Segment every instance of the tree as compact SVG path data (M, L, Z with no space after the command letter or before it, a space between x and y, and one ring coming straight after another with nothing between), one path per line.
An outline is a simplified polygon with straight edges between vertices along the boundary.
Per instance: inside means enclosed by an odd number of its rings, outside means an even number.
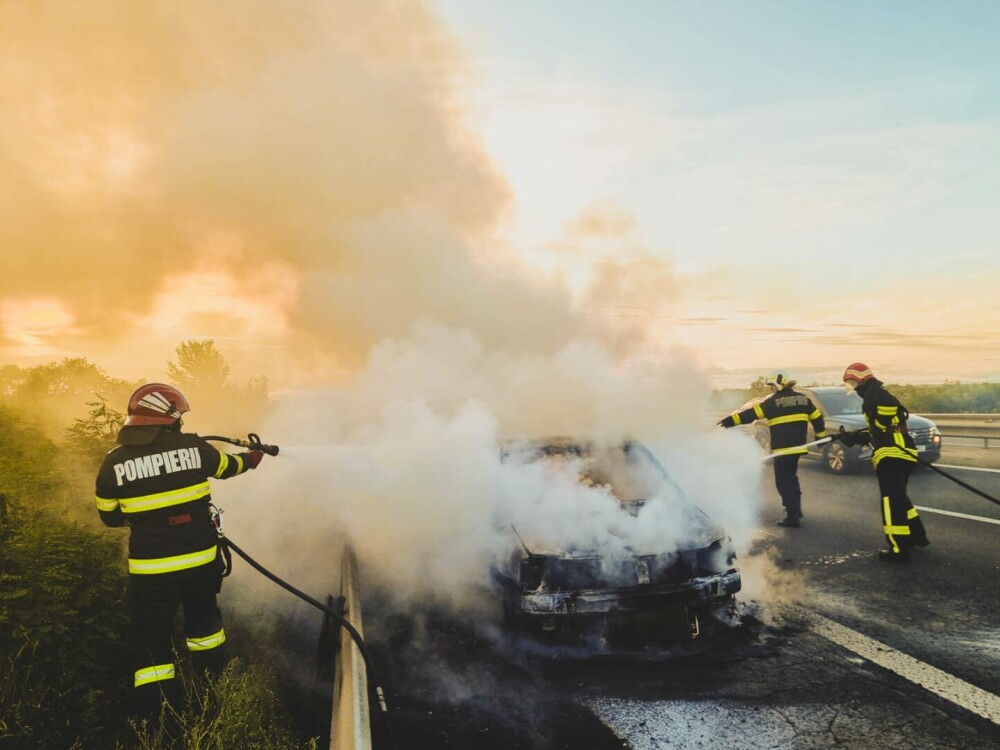
M176 361L167 362L167 371L172 383L182 390L196 415L193 419L213 433L231 430L241 431L254 429L253 423L259 418L268 402L268 383L265 377L252 378L243 383L230 379L230 367L211 339L183 341L176 349Z
M53 437L63 434L69 424L86 413L86 405L95 395L108 401L124 403L134 387L133 383L108 376L101 368L82 357L78 357L31 367L17 372L5 369L0 375L4 376L0 386L5 402L21 413L30 413L46 426Z
M66 443L68 448L96 469L100 464L106 454L116 443L118 433L124 422L125 414L109 406L104 398L99 396L97 401L90 401L86 403L90 408L87 418L76 418L73 425L66 430Z
M209 339L204 341L188 340L183 342L176 348L177 362L168 362L167 367L168 374L172 382L182 389L193 386L206 389L214 389L223 388L229 385L230 368L223 356L216 348L213 340Z
M751 398L769 394L771 391L770 386L767 385L765 376L760 376L750 384L748 391L748 398Z

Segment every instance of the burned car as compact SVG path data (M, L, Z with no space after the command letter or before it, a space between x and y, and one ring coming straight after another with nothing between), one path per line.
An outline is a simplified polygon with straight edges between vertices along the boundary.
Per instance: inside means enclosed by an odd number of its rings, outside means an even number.
M509 558L493 567L493 579L503 601L503 621L508 628L547 644L568 644L601 651L643 649L692 640L721 625L729 627L738 624L734 595L741 589L741 577L734 565L736 554L729 536L698 507L691 503L648 448L635 440L605 447L568 438L550 438L504 445L503 462L567 466L580 487L602 491L606 502L615 505L614 514L606 517L616 544L603 546L590 539L565 538L557 546L511 527L513 546ZM573 527L572 510L566 514L564 529Z

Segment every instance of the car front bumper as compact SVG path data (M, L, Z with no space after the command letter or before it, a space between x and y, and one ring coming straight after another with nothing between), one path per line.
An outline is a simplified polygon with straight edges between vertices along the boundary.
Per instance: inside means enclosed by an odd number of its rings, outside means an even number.
M527 616L583 616L631 612L646 612L724 602L741 589L741 578L738 570L732 569L725 573L694 578L679 584L644 585L626 588L547 592L538 591L522 592L521 597L521 611Z

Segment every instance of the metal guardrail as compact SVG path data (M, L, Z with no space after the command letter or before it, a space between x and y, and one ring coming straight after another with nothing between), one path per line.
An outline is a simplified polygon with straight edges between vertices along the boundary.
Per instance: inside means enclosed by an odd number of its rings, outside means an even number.
M341 627L334 671L334 685L329 750L371 750L372 744L366 668L362 655L347 630ZM360 588L356 556L351 546L345 546L341 566L341 595L344 601L344 616L363 637L360 597Z
M928 413L920 412L920 415L935 421L941 420L967 422L972 421L978 421L990 423L996 422L1000 422L1000 413Z
M968 447L991 448L1000 447L1000 414L969 414L965 413L953 414L927 414L921 413L921 415L935 422L941 432L942 439L955 446Z
M965 435L947 434L941 433L942 441L948 441L953 445L964 447L996 448L1000 447L1000 435ZM955 443L954 440L962 440L971 441L971 443Z

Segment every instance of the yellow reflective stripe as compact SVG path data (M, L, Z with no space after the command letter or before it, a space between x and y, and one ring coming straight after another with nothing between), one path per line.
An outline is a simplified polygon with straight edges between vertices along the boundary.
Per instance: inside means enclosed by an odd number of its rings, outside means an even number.
M793 414L772 418L767 420L768 425L771 426L795 422L804 422L809 420L806 414Z
M883 496L883 506L884 532L888 538L894 553L899 553L900 549L891 530L894 528L891 524L891 518L890 505L888 496Z
M824 430L815 433L815 438L817 439L821 439L827 437L827 433L826 430Z
M119 506L118 500L114 499L107 499L96 495L96 505L99 510L108 512L116 510Z
M194 637L187 637L186 642L187 648L191 651L203 651L215 648L225 643L226 639L224 629L220 629L217 633L208 636L196 638Z
M219 466L214 476L219 479L228 466L229 461L229 457L227 453L220 451L220 459Z
M876 464L884 458L896 458L913 462L917 461L915 454L908 449L903 450L895 446L885 446L877 449L873 455L873 460Z
M730 415L733 420L734 424L734 426L742 424L741 423L741 421L740 416L738 412L734 412L734 413Z
M877 406L877 413L881 416L892 416L896 414L898 407L894 406Z
M918 513L916 508L910 508L907 513L907 520L911 520L918 517Z
M215 559L218 550L217 545L213 546L205 550L172 557L149 559L140 559L130 558L128 562L129 572L135 574L154 574L171 572L188 569L211 562Z
M237 463L238 468L237 469L237 474L244 472L243 471L243 461L241 455L235 454L231 456Z
M911 532L908 526L885 526L884 530L887 535L910 535Z
M817 419L822 416L821 412L818 408L812 413L808 416L808 417L810 421L813 421Z
M147 511L184 503L199 499L210 494L210 486L208 481L175 490L130 498L123 498L119 500L123 513L133 513Z
M134 677L134 687L139 687L150 683L175 678L175 665L171 663L144 668L136 671Z
M764 419L764 414L762 408L759 404L755 404L753 407L754 414L756 415L758 419Z

